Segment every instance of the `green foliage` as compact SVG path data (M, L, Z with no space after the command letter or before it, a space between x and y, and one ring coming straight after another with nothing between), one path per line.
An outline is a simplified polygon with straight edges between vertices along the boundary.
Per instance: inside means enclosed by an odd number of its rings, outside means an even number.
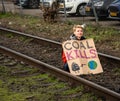
M72 20L67 20L65 23L68 25L72 25L76 22L70 21Z
M70 95L68 94L72 94L76 92L80 92L83 91L83 86L79 86L79 87L72 88L72 91L71 89L63 92L63 94Z
M10 38L14 38L14 35L12 33L8 33L7 35L6 33L6 37Z
M21 36L20 35L19 40L25 43L28 43L32 41L34 39L30 38L29 38Z
M8 18L12 16L12 14L10 13L0 13L0 18Z
M120 44L120 42L118 41L114 41L112 42L111 42L113 46L114 51L115 50L119 50Z
M4 66L0 66L0 77L1 77L9 75L10 69Z
M2 87L2 83L3 83L1 79L0 81L0 87Z
M27 101L26 98L26 96L30 93L12 93L11 91L11 93L3 95L1 98L1 101Z
M103 101L101 100L97 100L99 99L95 96L94 95L93 93L89 94L91 93L85 93L85 94L81 96L80 101Z
M120 68L114 68L113 70L115 74L120 76Z
M94 26L88 25L85 31L85 36L90 37L88 38L93 38L96 44L97 43L103 43L107 41L112 41L113 39L115 43L116 39L114 39L115 37L116 36L120 36L117 32L117 31L111 28L106 28L99 26Z
M58 89L68 86L64 83L59 83L58 85L54 85L55 88Z

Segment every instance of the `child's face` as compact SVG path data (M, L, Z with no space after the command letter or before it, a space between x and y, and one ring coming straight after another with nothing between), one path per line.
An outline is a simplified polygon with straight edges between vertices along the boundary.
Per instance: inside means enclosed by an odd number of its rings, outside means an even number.
M74 33L78 40L79 38L80 40L81 36L83 36L83 29L81 28L76 28L76 31L75 29Z

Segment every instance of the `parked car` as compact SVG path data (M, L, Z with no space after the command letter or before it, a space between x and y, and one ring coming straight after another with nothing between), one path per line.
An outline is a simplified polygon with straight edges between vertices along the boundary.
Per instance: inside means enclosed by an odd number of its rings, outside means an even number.
M18 5L19 4L19 0L12 0L15 5Z
M20 1L21 1L21 6L25 8L33 8L31 9L36 8L40 7L39 6L40 0L14 0L13 1L15 5L20 5Z
M56 3L59 3L59 0L40 0L40 6L47 7L51 7L55 6Z
M114 19L120 20L120 0L116 0L109 5L109 11L108 9L109 14L109 18Z
M35 8L39 8L39 6L50 7L52 7L56 1L60 1L58 0L21 0L21 6L24 8L30 8L34 9ZM20 7L20 0L13 0L13 2L15 5L19 5Z
M99 19L103 18L107 18L109 16L108 9L109 5L115 0L91 0L93 1L90 0L88 4L87 4L85 8L86 14L88 16L94 16L94 12L93 11L94 9L92 8L96 8L95 9L96 14Z
M90 1L88 0L65 0L65 6L66 7L64 7L64 4L64 0L59 0L60 5L59 8L60 13L65 13L64 10L64 8L67 9L66 10L66 12L67 14L72 15L77 15L84 16L85 14L85 5Z

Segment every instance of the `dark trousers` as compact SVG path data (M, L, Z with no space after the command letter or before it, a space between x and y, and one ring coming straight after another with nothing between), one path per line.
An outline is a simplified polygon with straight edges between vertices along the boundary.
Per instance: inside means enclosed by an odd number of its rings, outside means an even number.
M63 67L65 71L70 72L69 70L68 63L65 63Z

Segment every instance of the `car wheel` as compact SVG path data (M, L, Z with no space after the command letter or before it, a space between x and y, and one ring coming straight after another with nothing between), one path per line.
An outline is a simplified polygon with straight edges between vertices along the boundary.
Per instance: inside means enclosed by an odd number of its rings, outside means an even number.
M30 0L29 3L29 8L30 8L34 9L39 7L39 3L38 0Z
M82 4L78 6L77 10L76 14L77 12L77 15L81 16L85 16L86 15L85 8L86 4Z

